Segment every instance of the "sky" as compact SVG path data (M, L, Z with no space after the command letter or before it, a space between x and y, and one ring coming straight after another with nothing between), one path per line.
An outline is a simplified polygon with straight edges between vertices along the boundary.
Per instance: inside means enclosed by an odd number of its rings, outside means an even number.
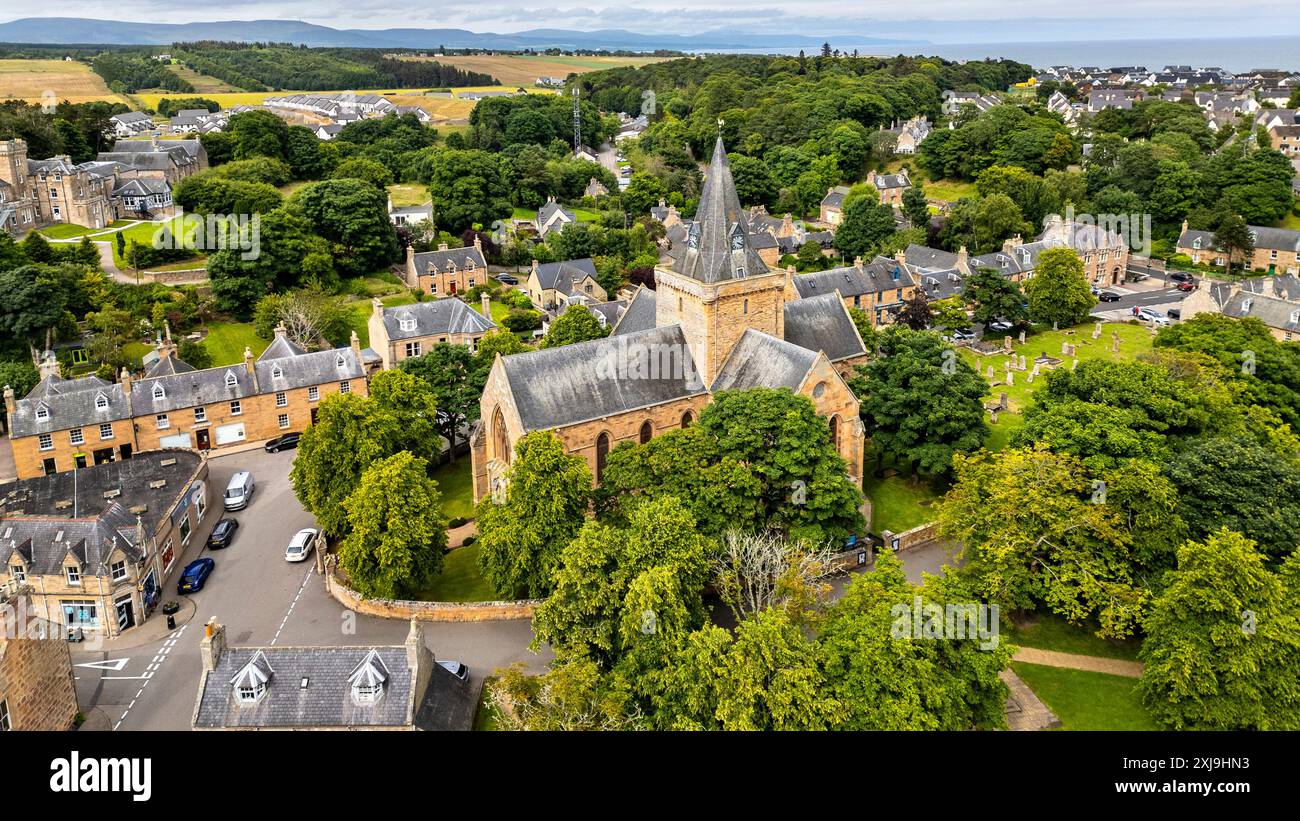
M718 29L740 32L791 33L844 39L855 35L946 43L1034 40L1078 40L1101 36L1122 39L1186 37L1225 37L1300 34L1300 16L1294 12L1294 1L1252 0L1106 0L1034 0L947 0L904 4L894 0L662 0L549 2L534 0L443 0L425 5L402 0L213 0L199 4L162 0L44 0L36 7L5 3L0 21L38 15L155 22L182 22L260 19L296 19L337 28L462 28L478 32L506 33L536 28L591 30L608 28L660 34L689 34Z

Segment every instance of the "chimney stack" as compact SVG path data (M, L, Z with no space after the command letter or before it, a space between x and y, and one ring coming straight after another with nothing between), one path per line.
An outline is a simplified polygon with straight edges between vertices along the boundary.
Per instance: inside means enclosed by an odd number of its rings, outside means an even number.
M361 347L359 337L355 330L353 330L350 335L350 347L360 365L362 362L362 358Z
M131 391L132 379L130 371L125 367L123 367L119 377L119 381L125 394L129 396Z
M449 246L446 242L441 242L438 246L438 251L447 251Z
M969 274L969 255L966 245L962 245L957 253L956 268L964 274Z
M10 385L6 384L3 392L6 411L10 419L12 419L17 410L16 405L16 398L14 390Z
M204 672L214 671L226 647L225 627L218 622L214 615L206 624L204 628L204 635L200 645L202 668Z
M484 317L490 320L492 315L491 312L491 302L489 294L486 291L481 293L481 312Z
M243 354L245 369L250 376L255 376L255 364L253 355L249 346L246 346Z

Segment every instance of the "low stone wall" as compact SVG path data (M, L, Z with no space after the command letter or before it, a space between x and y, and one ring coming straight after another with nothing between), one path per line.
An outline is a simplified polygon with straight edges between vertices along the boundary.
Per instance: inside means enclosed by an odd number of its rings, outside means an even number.
M472 602L429 602L365 598L349 587L330 569L324 573L327 590L334 599L351 611L375 617L408 620L413 618L432 622L465 622L498 621L530 619L541 599L512 601Z
M933 541L938 538L939 522L929 522L900 533L893 533L889 530L882 533L883 545L896 551L903 551L921 544Z
M141 278L157 283L166 284L197 284L208 280L207 272L205 268L162 271L144 271L140 273Z

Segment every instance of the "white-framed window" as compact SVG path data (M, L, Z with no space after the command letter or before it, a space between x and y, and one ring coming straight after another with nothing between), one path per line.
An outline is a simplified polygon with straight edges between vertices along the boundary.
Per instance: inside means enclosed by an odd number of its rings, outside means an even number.
M289 428L289 418L288 414L278 414L278 424L281 429Z
M339 390L340 394L346 394L350 393L350 381L346 380L340 381Z
M77 428L70 430L69 435L70 443L73 445L80 445L84 443L84 433L82 428Z
M110 440L114 438L114 432L111 423L101 423L99 426L99 438L102 440Z
M240 400L232 400L230 403L230 414L233 416L237 416L242 415L242 405Z
M275 401L276 407L287 407L287 393L282 391L275 393Z
M97 410L106 410L109 406L109 399L102 393L97 395L95 403Z
M169 428L169 418L167 413L156 414L156 425L157 429L165 429Z
M405 353L408 358L413 357L417 357L421 355L421 342L408 342L405 346Z
M233 388L237 386L238 381L236 376L232 371L228 371L225 376L225 384L227 388Z
M181 521L179 530L181 539L183 545L187 544L191 534L191 525L189 516L187 514Z
M0 731L8 731L12 730L12 724L9 709L6 700L0 700Z
M414 331L416 326L416 322L414 318L406 316L399 319L399 327L401 331L406 332Z
M346 362L341 353L336 356L336 367L341 369L345 367Z
M308 395L309 401L318 401L320 397L319 396L319 386L310 386L308 389Z
M25 582L26 578L24 565L17 564L10 567L10 571L13 579L19 583Z
M127 576L127 567L125 561L120 561L110 564L110 572L112 581L119 581L124 580Z
M207 422L206 411L206 407L195 407L194 411L195 423Z
M35 413L36 419L44 421L49 419L50 415L49 408L43 404L38 404Z
M253 703L259 701L265 693L266 689L265 683L259 683L252 686L243 685L238 688L238 697L240 702L247 703Z
M162 385L155 384L152 389L152 397L154 401L159 401L165 398L165 390Z
M275 365L272 369L272 375L273 379L279 379L283 377L283 370L281 366Z
M38 435L38 446L41 451L48 451L53 449L52 435L44 433Z
M81 580L80 568L75 566L68 566L65 569L67 583L71 586L80 586Z

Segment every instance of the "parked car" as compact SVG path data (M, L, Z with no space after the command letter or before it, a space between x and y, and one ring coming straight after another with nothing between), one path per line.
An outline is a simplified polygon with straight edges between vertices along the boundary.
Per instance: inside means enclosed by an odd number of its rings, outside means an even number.
M955 342L958 341L970 341L976 338L974 331L970 328L960 328L952 331L950 335L950 339Z
M207 540L208 549L223 549L229 546L239 525L238 521L229 517L218 520Z
M506 273L502 273L495 276L495 279L502 284L513 285L517 285L518 281L517 277Z
M1181 310L1177 308L1171 308L1165 313L1170 319L1179 320L1181 319Z
M467 679L469 674L469 668L460 662L459 661L447 661L439 661L438 664L446 669L459 679L463 681Z
M301 433L288 433L267 441L263 448L269 453L275 453L281 450L290 449L295 449L298 445L301 435Z
M255 484L251 473L246 471L240 471L233 476L228 484L223 500L224 507L228 511L240 510L247 506L250 502L255 489Z
M1193 276L1187 272L1179 271L1175 271L1168 274L1168 279L1171 281L1176 283L1187 282L1193 282Z
M1192 279L1179 282L1175 287L1182 292L1190 292L1196 290L1196 284Z
M1015 328L1015 324L1008 320L1004 319L995 319L986 325L986 328L991 331L1000 332L1005 332L1010 331Z
M292 539L286 549L285 556L286 561L293 562L299 562L305 560L314 548L320 532L313 528L305 528L298 531Z
M1115 302L1121 300L1121 295L1112 291L1102 290L1096 294L1100 302Z
M189 563L183 570L178 581L178 594L192 593L200 591L215 567L215 560L205 557Z
M1155 325L1167 325L1171 322L1163 313L1158 310L1146 307L1134 307L1134 315L1141 320L1149 322Z

